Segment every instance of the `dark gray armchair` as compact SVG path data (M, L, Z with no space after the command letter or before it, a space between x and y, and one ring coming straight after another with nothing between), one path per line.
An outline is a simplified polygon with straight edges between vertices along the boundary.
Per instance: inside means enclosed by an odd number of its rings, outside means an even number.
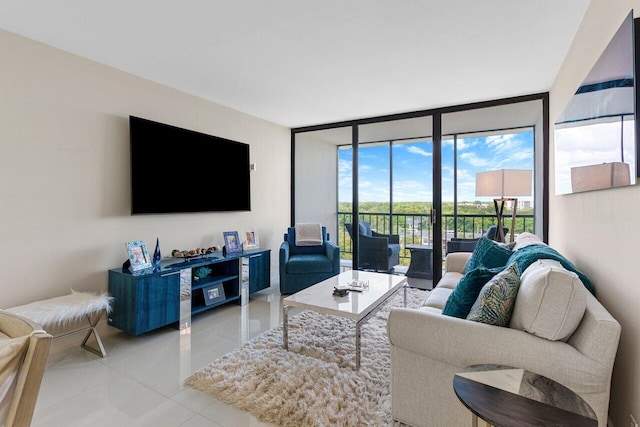
M381 234L371 230L371 225L367 222L360 222L358 226L360 235L359 244L359 268L386 272L391 270L394 266L399 264L399 257L400 247L398 235L391 235ZM344 224L352 239L354 238L352 224Z
M473 252L477 243L479 239L475 238L470 239L468 238L451 238L451 240L447 242L446 248L448 253L461 252ZM498 237L497 234L498 229L496 225L491 225L488 229L485 235L488 239L493 240L497 240ZM509 230L507 227L503 227L504 235L508 235L507 234Z

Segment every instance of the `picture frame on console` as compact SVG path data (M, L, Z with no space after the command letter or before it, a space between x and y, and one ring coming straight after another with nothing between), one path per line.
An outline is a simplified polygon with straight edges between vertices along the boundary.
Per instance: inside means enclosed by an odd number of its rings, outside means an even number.
M207 287L203 288L205 304L208 306L215 303L223 301L226 299L224 288L222 283Z
M256 231L252 229L247 229L245 232L244 249L258 249L259 247L259 240L258 235Z
M149 255L146 245L143 241L138 240L138 241L127 242L125 245L127 249L130 263L130 267L131 272L135 272L153 267L152 260Z
M243 249L239 235L237 231L227 231L222 233L223 235L226 254L227 255L242 254Z

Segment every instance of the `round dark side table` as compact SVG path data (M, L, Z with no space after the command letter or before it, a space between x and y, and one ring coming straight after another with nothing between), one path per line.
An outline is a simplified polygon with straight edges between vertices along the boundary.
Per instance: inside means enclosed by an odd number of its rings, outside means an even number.
M597 417L591 407L577 394L560 384L544 376L522 369L499 365L472 365L454 376L453 383L454 390L459 399L473 414L473 426L478 427L478 417L496 427L559 426L598 427Z

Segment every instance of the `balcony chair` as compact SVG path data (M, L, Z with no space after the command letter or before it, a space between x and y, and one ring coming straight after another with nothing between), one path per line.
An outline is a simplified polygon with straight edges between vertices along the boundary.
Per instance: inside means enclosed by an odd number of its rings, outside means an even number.
M323 243L317 246L296 246L296 240L295 227L289 227L279 251L280 294L289 294L297 292L319 282L339 274L340 266L340 251L337 245L329 241L329 235L323 225L322 229Z
M43 331L40 326L29 320L20 316L0 310L0 384L4 384L0 392L0 425L11 427L26 426L30 425L44 372L51 342L52 336Z
M359 268L363 269L387 272L393 269L395 265L399 265L399 254L400 250L399 235L390 235L382 234L372 231L370 223L362 221L358 223L359 233ZM344 224L353 241L353 235L352 224Z
M447 253L464 252L473 252L477 243L479 239L477 238L451 238L446 245ZM497 238L497 225L491 225L488 229L485 235L488 239L493 240ZM509 229L503 226L504 234L507 235Z
M492 225L487 229L486 236L487 238L491 240L499 241L498 229L496 225ZM509 231L509 228L503 226L503 235L506 237Z
M477 238L451 238L451 240L447 242L446 246L446 250L447 254L449 253L462 252L473 252L477 243L479 239Z

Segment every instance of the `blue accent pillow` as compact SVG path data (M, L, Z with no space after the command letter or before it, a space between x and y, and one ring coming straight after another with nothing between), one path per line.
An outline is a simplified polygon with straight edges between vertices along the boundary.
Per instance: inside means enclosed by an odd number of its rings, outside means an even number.
M469 313L479 294L483 286L497 274L503 270L503 267L490 269L481 267L468 271L460 280L458 284L449 297L443 309L442 314L465 319Z
M466 271L470 271L476 268L481 267L488 268L505 267L509 259L513 252L509 247L489 239L485 236L482 236L479 240L469 260Z
M506 269L499 273L487 282L482 288L466 319L468 320L504 327L508 326L514 307L520 284L520 275L517 263L512 263Z

